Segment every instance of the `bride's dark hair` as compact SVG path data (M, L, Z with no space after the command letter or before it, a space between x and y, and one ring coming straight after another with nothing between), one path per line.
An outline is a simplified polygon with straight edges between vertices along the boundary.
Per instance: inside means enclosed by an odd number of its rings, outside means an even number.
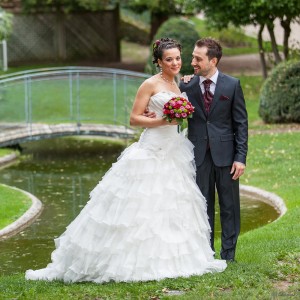
M173 39L167 38L162 38L160 39L155 41L152 46L153 56L153 64L156 64L158 68L159 67L158 63L158 59L162 60L162 58L164 50L168 49L177 48L180 52L182 51L182 47L180 43Z

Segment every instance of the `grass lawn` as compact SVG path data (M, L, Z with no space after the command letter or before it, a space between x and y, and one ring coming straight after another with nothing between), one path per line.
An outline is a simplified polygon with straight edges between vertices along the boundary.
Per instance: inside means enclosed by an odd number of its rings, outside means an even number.
M17 190L11 188L7 186L0 184L0 201L1 205L0 216L0 229L1 229L18 219L21 215L25 213L27 209L31 206L31 200L28 196Z
M300 229L299 219L300 211L300 200L298 184L299 177L300 149L300 144L294 142L300 139L300 133L283 133L277 134L252 135L248 144L250 148L247 171L241 183L259 187L276 193L284 199L289 211L280 219L270 224L241 235L238 245L237 256L238 263L229 265L226 271L220 274L209 274L199 277L168 279L158 282L136 283L112 283L100 285L91 283L69 284L64 284L60 282L33 282L24 280L24 274L0 277L0 285L3 295L8 297L3 299L54 299L58 298L63 299L169 299L165 292L169 289L186 291L184 295L178 296L175 299L278 299L282 297L289 299L296 299L299 291L300 269L300 239L299 235Z
M225 272L218 274L210 274L188 278L168 279L158 282L136 283L112 283L100 285L91 283L69 284L64 284L60 282L39 282L25 281L24 274L20 274L0 277L0 299L72 299L99 300L110 299L114 300L149 299L155 300L162 299L171 299L165 292L171 290L180 290L186 293L180 296L173 296L174 299L226 299L299 299L300 263L300 241L299 234L300 230L299 219L300 212L299 173L300 157L300 133L279 133L251 135L249 139L249 152L246 173L242 178L241 183L261 188L277 194L284 199L289 211L280 219L263 227L241 235L238 242L237 257L238 263L229 265ZM245 96L249 118L249 129L277 129L279 125L264 125L258 116L259 94L260 88L263 81L260 76L240 76L241 81ZM213 32L205 28L205 23L198 19L193 19L201 36L212 36L230 41L234 40L245 43L243 47L224 48L224 55L251 53L257 53L256 38L246 38L242 33L235 31L230 31ZM62 107L54 115L52 109L60 102L59 98L51 97L64 91L64 84L54 86L47 84L48 108L45 102L45 111L40 112L36 108L36 121L47 116L50 122L58 122L61 115L68 111L68 107ZM105 92L105 88L98 94L92 85L86 84L86 100L93 109L96 102L89 102L89 97L104 96L111 97L110 91ZM135 47L130 43L122 42L122 51L129 60L135 56L147 58L140 54L140 49ZM6 94L10 101L16 101L12 95L21 95L22 87ZM43 93L45 88L41 82L36 88L36 93ZM108 108L97 101L96 105L103 107L102 111L108 112ZM10 68L9 72L20 71L20 68ZM92 118L98 118L98 114L94 113ZM50 67L38 65L32 67ZM215 247L219 249L219 241ZM136 93L133 86L132 93ZM4 153L0 148L0 155ZM31 69L27 66L22 69ZM5 113L0 119L5 118ZM49 103L49 99L55 103Z
M10 154L14 153L15 151L12 150L7 148L0 148L0 157L3 157Z
M27 107L30 108L32 122L53 123L71 123L71 122L112 124L115 118L117 123L122 124L128 124L128 115L138 87L145 78L139 78L132 80L116 80L115 85L112 78L80 78L80 91L77 95L76 79L74 79L71 88L68 76L63 78L47 80L44 79L32 80L31 85L31 104L27 104L27 100L23 82L15 82L0 88L2 94L0 116L1 122L15 122L26 123L26 117ZM116 94L114 94L114 86L116 89Z
M261 188L276 193L284 199L289 211L280 219L270 224L246 233L240 236L237 251L237 257L238 263L229 265L226 271L220 274L209 274L199 277L168 279L158 282L136 283L112 283L100 285L91 283L69 284L64 284L60 282L33 282L24 280L24 274L0 277L0 288L4 299L130 299L171 299L166 293L167 290L178 290L185 291L184 295L176 296L176 299L276 299L283 297L294 300L299 292L300 270L300 227L299 223L300 207L299 181L300 149L300 133L294 132L287 133L257 134L250 136L248 162L246 172L242 179L241 183ZM258 95L262 81L261 77L242 76L241 80L245 94L249 116L250 129L261 129L261 122L257 114L258 108ZM264 125L263 129L271 126Z

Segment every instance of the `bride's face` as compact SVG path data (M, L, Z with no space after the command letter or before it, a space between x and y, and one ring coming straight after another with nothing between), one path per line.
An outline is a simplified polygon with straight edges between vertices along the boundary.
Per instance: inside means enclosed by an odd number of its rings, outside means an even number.
M174 48L170 49L167 49L163 51L162 60L158 61L163 73L170 76L174 76L178 74L180 71L182 64L181 58L181 54L178 48Z

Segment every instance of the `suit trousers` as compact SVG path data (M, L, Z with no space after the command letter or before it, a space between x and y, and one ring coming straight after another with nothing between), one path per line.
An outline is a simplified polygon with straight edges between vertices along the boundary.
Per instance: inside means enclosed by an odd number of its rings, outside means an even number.
M208 149L205 156L203 163L197 167L196 182L207 202L207 212L211 229L211 246L214 252L214 234L215 212L215 191L217 190L219 200L221 231L221 250L220 252L221 258L227 260L234 259L237 241L240 230L240 207L239 184L239 180L233 180L230 172L232 166L219 167L214 164L211 154L210 149Z

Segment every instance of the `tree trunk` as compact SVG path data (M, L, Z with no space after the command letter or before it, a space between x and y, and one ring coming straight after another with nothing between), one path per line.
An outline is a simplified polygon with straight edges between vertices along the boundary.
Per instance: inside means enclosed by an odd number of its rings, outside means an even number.
M275 62L276 65L280 63L282 60L279 53L278 49L274 32L274 24L272 23L267 23L267 26L269 33L271 41L272 48L274 56Z
M116 47L117 54L116 52L116 59L119 63L121 60L121 46L120 29L120 7L118 2L115 7L113 16L114 20L114 25L115 23L114 30Z
M166 21L169 17L166 13L159 13L151 12L151 24L150 37L150 41L152 41L155 35L159 28L162 24L162 23Z
M282 18L281 23L282 28L283 26L284 32L283 49L284 56L285 60L288 60L289 56L289 47L288 43L291 31L290 24L292 19L288 18L284 20Z
M265 24L260 24L260 27L258 33L258 38L257 36L259 51L260 59L262 68L263 78L265 78L266 79L268 75L267 70L267 66L265 58L265 52L263 46L263 41L262 34Z

